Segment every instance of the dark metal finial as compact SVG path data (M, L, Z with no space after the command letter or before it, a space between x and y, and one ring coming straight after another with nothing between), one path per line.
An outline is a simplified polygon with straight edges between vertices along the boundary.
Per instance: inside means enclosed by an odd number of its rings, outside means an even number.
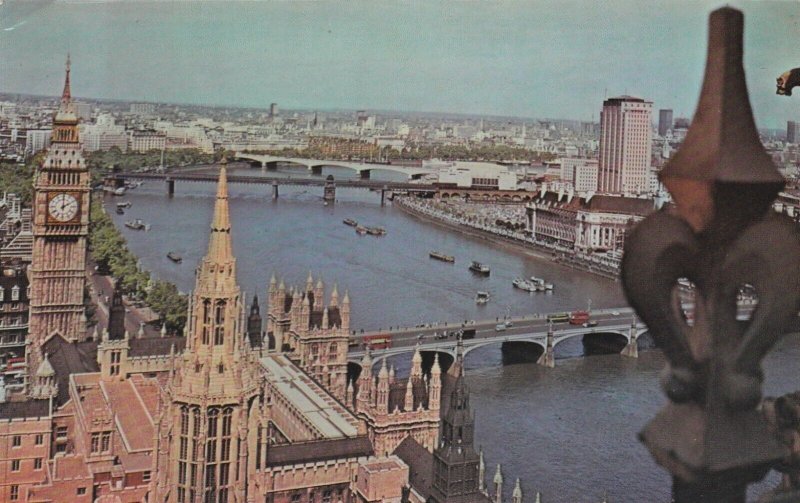
M743 50L743 14L736 9L725 7L712 12L709 21L708 52L703 87L691 127L682 146L660 173L660 177L673 196L679 213L696 231L704 229L715 214L714 188L717 183L765 185L771 188L770 200L774 198L785 182L762 146L753 117L747 90L742 62Z
M735 9L721 8L710 15L708 57L704 84L695 117L682 147L660 175L675 200L677 212L663 210L649 216L635 228L626 241L622 270L622 281L627 298L670 362L662 383L670 402L639 434L655 459L673 475L673 496L676 503L744 503L747 484L759 479L787 453L756 410L761 398L762 358L796 320L800 304L800 232L795 224L771 211L771 204L784 182L762 147L753 120L742 68L743 15ZM688 326L676 294L678 278L687 278L697 286L693 326ZM747 324L737 320L737 296L743 284L754 287L759 303Z

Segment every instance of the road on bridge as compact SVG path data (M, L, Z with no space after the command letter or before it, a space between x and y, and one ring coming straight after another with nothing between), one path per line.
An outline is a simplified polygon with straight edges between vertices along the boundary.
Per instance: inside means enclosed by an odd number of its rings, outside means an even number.
M359 357L364 355L364 339L375 336L386 335L391 336L391 349L408 348L421 344L421 349L443 344L455 347L457 330L472 329L476 330L473 340L500 339L511 336L539 333L546 333L549 325L546 314L526 317L516 317L505 319L474 321L438 324L430 326L407 328L392 330L367 332L351 335L351 350L348 356ZM598 324L591 329L600 332L605 327L611 326L630 325L633 314L632 308L627 308L595 310L591 311L591 320ZM553 323L554 335L558 337L558 332L564 330L585 329L583 326L564 323ZM497 331L497 326L508 322L512 325ZM449 335L444 339L435 337L446 331ZM374 354L379 355L382 350L373 350Z

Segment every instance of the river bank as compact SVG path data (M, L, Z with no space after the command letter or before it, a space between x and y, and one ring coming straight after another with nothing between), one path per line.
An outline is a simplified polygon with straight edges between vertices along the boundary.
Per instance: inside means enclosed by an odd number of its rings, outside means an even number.
M569 268L584 271L610 280L617 281L620 273L616 268L598 261L590 261L576 255L573 251L551 246L547 246L536 242L522 233L496 230L483 226L472 225L465 221L460 221L457 217L446 215L436 211L428 211L410 197L406 196L400 197L396 196L392 199L394 205L405 212L423 220L449 229L521 252L528 256L560 265Z

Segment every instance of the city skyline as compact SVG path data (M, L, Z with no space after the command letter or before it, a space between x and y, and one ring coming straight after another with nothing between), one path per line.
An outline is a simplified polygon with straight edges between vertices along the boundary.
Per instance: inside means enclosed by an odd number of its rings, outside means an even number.
M267 108L272 101L287 109L362 109L589 120L598 120L602 99L628 93L654 102L654 109L671 108L679 118L692 116L705 60L701 44L688 43L704 36L706 14L715 2L655 2L647 13L640 13L632 2L618 1L600 7L586 2L539 2L534 5L515 2L445 4L266 2L119 2L85 5L63 2L30 4L10 1L0 8L6 11L0 26L0 92L50 94L60 77L54 70L69 50L81 78L82 95L106 99ZM764 128L782 128L797 112L774 98L774 77L796 64L788 45L779 42L798 36L790 2L745 2L749 37L745 41L745 63L757 124ZM88 8L96 22L87 22ZM60 29L64 26L78 25L80 29Z

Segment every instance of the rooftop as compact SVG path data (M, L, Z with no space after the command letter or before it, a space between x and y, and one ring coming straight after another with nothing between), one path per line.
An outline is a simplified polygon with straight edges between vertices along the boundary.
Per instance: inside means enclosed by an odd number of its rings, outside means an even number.
M275 389L310 422L323 438L330 439L353 437L357 435L357 422L351 414L318 385L283 355L269 355L260 360L262 367L267 371L267 378Z

